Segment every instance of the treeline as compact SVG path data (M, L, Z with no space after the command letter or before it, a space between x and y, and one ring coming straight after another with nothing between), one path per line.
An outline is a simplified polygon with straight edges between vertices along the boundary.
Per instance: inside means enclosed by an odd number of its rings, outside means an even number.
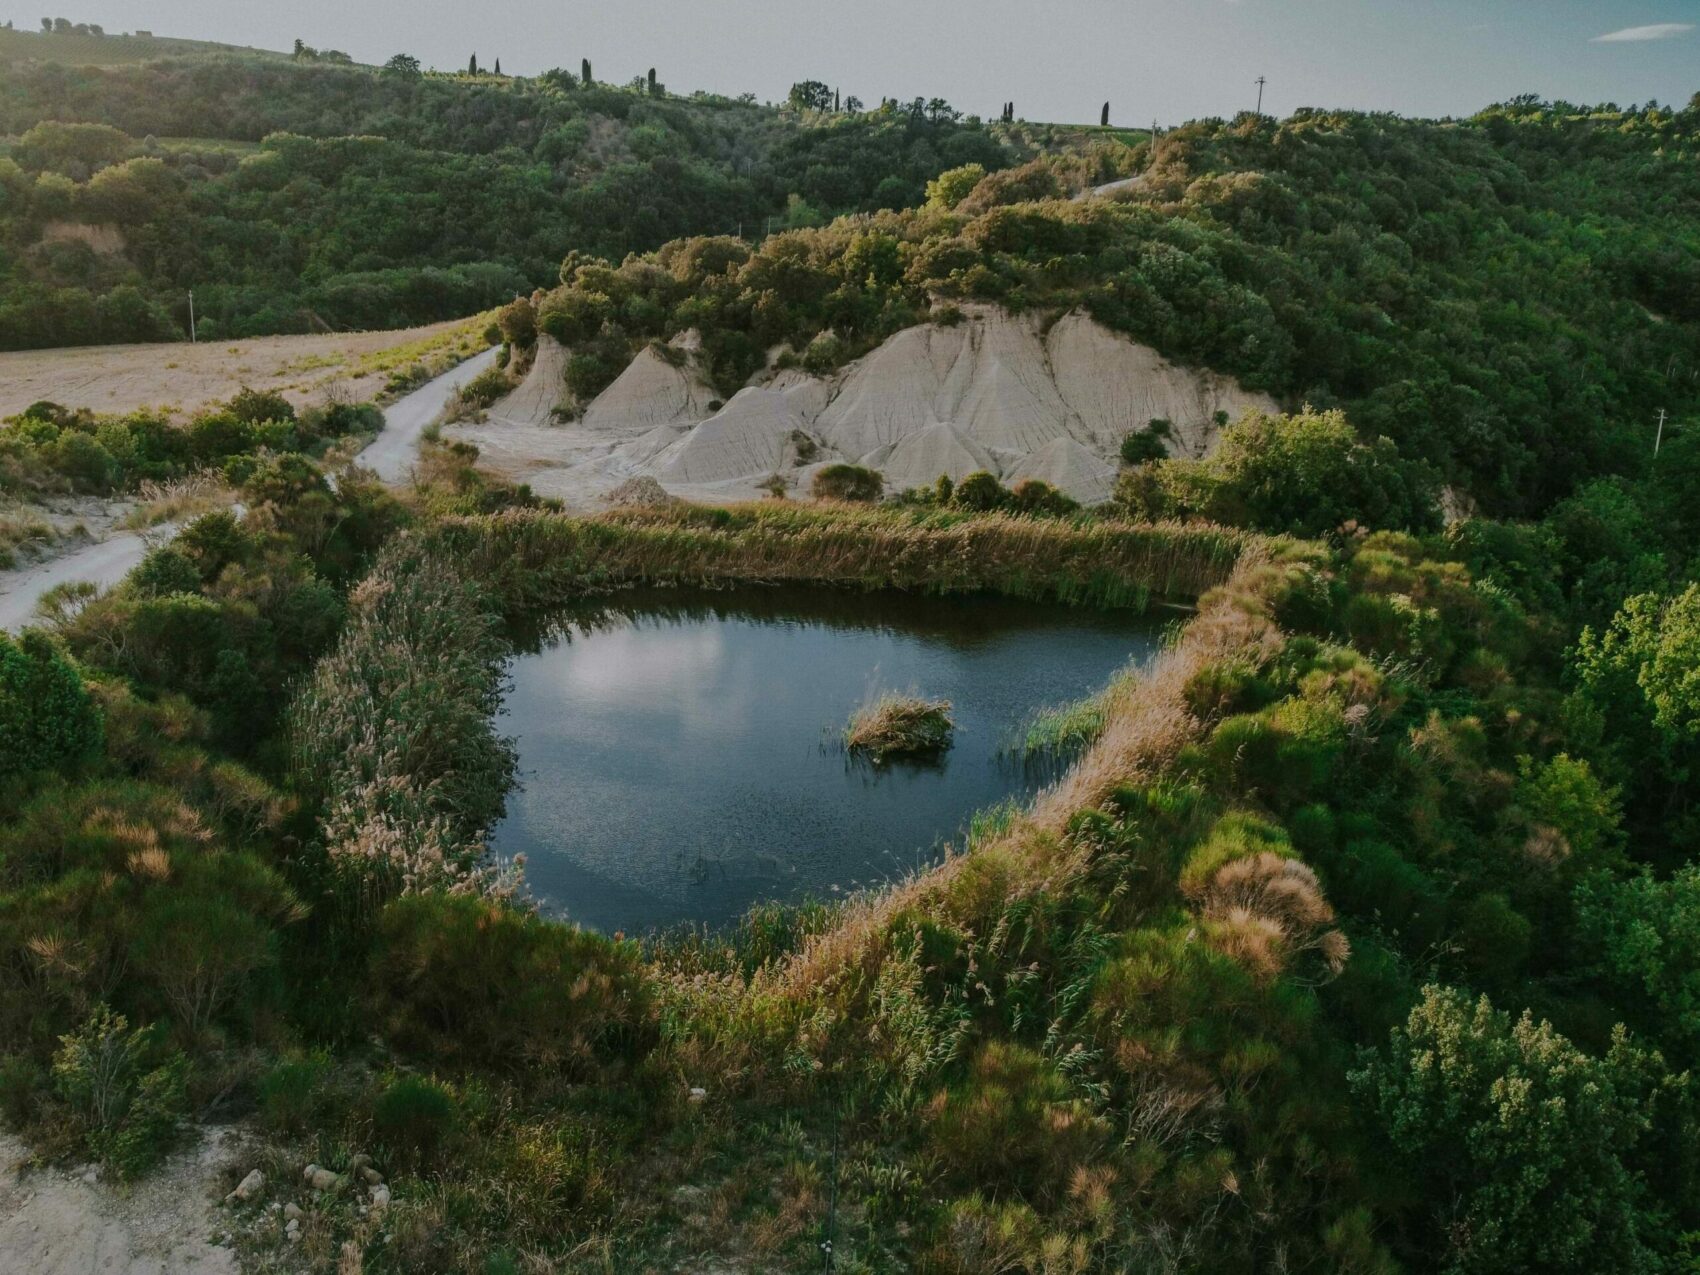
M186 292L193 287L202 335L211 338L331 328L397 326L466 314L554 281L560 258L575 250L615 259L684 235L714 232L758 237L771 226L815 224L836 213L919 203L938 168L972 161L994 170L1009 162L1007 147L976 124L888 112L816 122L725 98L677 99L554 76L513 82L386 74L362 68L233 59L162 62L103 69L28 63L11 66L0 89L0 132L19 135L0 162L0 239L11 265L0 272L0 349L165 338L187 329Z

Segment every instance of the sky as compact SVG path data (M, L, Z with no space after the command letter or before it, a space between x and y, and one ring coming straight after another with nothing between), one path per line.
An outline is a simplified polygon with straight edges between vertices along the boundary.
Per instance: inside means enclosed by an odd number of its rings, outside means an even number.
M1426 116L1461 115L1524 92L1581 103L1685 102L1700 89L1700 0L835 0L509 0L479 6L451 0L59 0L75 9L18 10L19 0L0 0L0 14L33 29L44 10L119 31L135 30L287 50L296 37L374 63L403 50L440 69L463 67L473 52L486 67L499 58L507 73L530 74L591 58L597 79L622 83L654 66L667 87L782 99L793 81L817 78L867 100L942 96L967 113L992 114L1010 99L1023 119L1094 123L1105 99L1116 124L1139 125L1234 113L1255 106L1258 76L1265 76L1264 110L1281 116L1300 106L1351 107Z

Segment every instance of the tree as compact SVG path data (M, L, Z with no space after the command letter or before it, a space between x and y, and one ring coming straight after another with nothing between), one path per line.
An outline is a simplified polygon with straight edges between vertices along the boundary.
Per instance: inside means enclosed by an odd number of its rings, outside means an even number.
M51 33L53 30L53 19L44 16L40 21L42 33Z
M383 74L396 78L407 79L419 79L422 75L422 68L419 58L405 53L396 53L384 64Z
M499 57L494 61L492 73L497 76L502 75L500 61Z
M927 207L949 210L956 208L979 184L987 175L985 167L978 163L973 163L945 171L927 185Z
M16 641L0 633L0 779L41 770L63 770L75 764L98 748L103 734L103 719L84 688L82 678L55 645L39 632L27 630Z
M1435 1258L1413 1264L1458 1272L1652 1270L1639 1205L1645 1186L1629 1159L1650 1127L1659 1092L1673 1084L1660 1057L1633 1047L1620 1026L1605 1057L1589 1057L1546 1022L1536 1023L1526 1011L1518 1021L1457 989L1430 985L1385 1050L1367 1057L1363 1068L1350 1076L1354 1090L1377 1118L1391 1151L1422 1186L1420 1198L1448 1205L1425 1244Z
M1101 113L1101 127L1107 127L1109 124L1110 104L1107 100L1103 105Z
M812 484L812 493L818 499L857 502L873 502L879 499L883 489L883 477L878 471L849 464L839 463L826 466L815 474Z
M800 111L825 111L830 107L832 100L832 90L824 83L814 79L793 84L789 92L787 102L792 109Z
M583 86L590 87L593 82L591 61L587 58L581 59L581 78Z
M479 74L479 70L475 51L471 56L468 68L468 76L476 76Z
M844 99L844 110L848 113L854 115L860 114L864 109L864 102L858 96L852 95Z
M657 74L656 68L652 67L648 69L647 80L647 91L652 96L656 96L658 92Z

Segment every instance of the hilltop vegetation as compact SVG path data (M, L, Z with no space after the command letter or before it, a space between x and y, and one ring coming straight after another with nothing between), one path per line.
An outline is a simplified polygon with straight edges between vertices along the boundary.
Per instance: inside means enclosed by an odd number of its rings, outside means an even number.
M688 234L760 234L768 225L813 224L837 213L919 203L939 169L970 163L999 170L1016 152L990 130L953 112L890 107L868 113L779 111L746 101L584 83L562 72L527 81L234 58L167 61L101 68L15 62L0 85L0 133L15 135L0 157L0 240L10 264L0 279L0 349L174 338L187 328L186 293L192 287L203 338L354 327L390 327L462 316L556 281L560 260L573 250L615 258Z
M1683 418L1700 407L1700 106L1623 113L1514 102L1465 122L1439 124L1380 116L1302 112L1283 122L1253 118L1195 123L1164 134L1138 187L1114 200L1069 201L1085 180L1078 157L1043 158L1001 172L941 175L927 207L778 236L754 249L726 239L680 243L618 266L575 258L540 310L540 326L581 352L585 390L599 389L643 342L697 328L719 389L730 394L783 342L804 366L824 371L932 314L938 301L975 300L1055 314L1076 306L1171 357L1226 373L1293 405L1344 408L1362 434L1390 437L1402 453L1497 512L1535 514L1588 478L1646 471L1658 409Z

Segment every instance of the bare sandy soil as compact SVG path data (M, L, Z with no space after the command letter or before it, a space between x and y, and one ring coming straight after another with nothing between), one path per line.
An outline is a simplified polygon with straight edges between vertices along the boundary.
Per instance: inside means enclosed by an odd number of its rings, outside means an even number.
M224 1166L236 1155L240 1138L230 1130L211 1130L198 1146L180 1153L132 1187L119 1189L82 1172L28 1167L29 1152L16 1140L0 1135L0 1272L38 1275L234 1275L239 1269L234 1250L210 1241L221 1228L217 1208Z
M91 347L0 353L0 417L17 414L40 399L105 413L122 413L145 407L173 408L188 412L229 398L243 387L281 392L298 404L310 401L339 385L356 401L372 398L383 390L389 371L441 351L473 333L471 321L459 320L417 328L389 331L256 338L239 341Z
M954 325L925 324L907 329L828 378L776 366L723 403L703 378L689 333L676 339L671 350L646 349L572 422L563 422L557 410L566 396L564 352L545 336L527 382L474 422L456 426L445 435L477 444L487 467L575 507L594 506L612 489L634 477L652 477L674 496L706 503L758 498L777 476L793 494L805 494L819 466L842 460L879 470L891 493L985 470L1008 482L1041 479L1089 506L1111 496L1122 438L1159 417L1172 423L1171 452L1201 457L1216 444L1221 413L1233 421L1249 410L1278 411L1275 401L1205 370L1182 367L1074 312L1051 326L989 306L974 306Z

